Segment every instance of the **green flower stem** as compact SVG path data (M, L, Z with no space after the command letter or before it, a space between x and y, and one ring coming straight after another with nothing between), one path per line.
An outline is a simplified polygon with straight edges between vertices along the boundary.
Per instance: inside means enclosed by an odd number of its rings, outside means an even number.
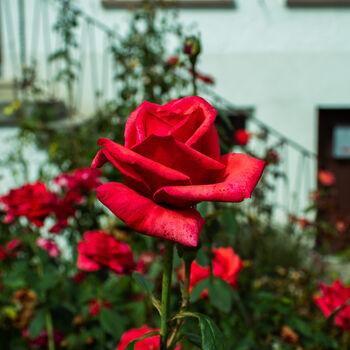
M48 339L48 350L55 350L54 336L53 331L53 326L51 314L49 310L47 310L46 315L46 327Z
M163 266L162 292L161 307L161 322L160 345L160 350L167 350L168 328L168 322L169 316L171 280L172 276L173 258L173 242L166 240L164 245L165 249L164 251Z
M185 275L184 282L182 290L182 301L180 310L179 314L180 313L186 312L188 307L190 303L190 293L189 289L190 285L190 278L191 268L192 262L194 259L193 253L189 254L185 251L183 256L185 268ZM178 337L178 333L183 325L184 323L184 319L180 317L177 321L176 325L172 334L169 340L169 349L172 349L176 344Z
M197 89L196 72L196 60L194 60L191 62L192 74L192 84L193 96L197 96Z

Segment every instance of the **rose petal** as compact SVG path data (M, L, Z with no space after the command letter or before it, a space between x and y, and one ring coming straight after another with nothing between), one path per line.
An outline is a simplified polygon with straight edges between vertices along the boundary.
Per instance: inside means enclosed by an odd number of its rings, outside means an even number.
M105 205L118 217L134 230L144 234L174 241L189 246L196 246L201 229L204 223L203 219L195 209L175 210L167 209L140 195L136 192L122 184L116 183L107 183L97 188L97 198Z
M195 145L207 132L214 122L216 117L216 112L214 108L203 99L197 96L183 98L179 100L174 100L164 105L153 104L145 101L129 116L125 129L125 147L130 148L143 140L152 134L162 136L172 135L178 140L184 142L189 146Z
M79 254L78 252L77 267L79 268L86 271L96 271L100 269L100 265L92 260L91 260L84 254L80 252L81 247L86 244L83 242L79 242L78 244L78 248Z
M225 166L221 163L199 152L179 141L175 140L173 136L162 136L151 135L137 145L132 148L133 151L168 167L178 171L190 177L192 184L206 184L215 182L218 177L222 175Z
M240 202L245 198L249 198L262 174L265 164L265 162L243 154L229 154L221 157L222 164L226 164L226 169L222 179L219 183L204 185L180 186L167 186L159 189L154 195L154 201L161 203L165 203L181 207L186 207L202 201Z
M160 187L168 185L186 185L191 184L190 178L186 175L178 171L169 168L161 164L140 155L135 152L109 140L101 138L97 143L105 147L103 150L105 156L125 175L141 184L142 183L148 186L152 191L156 191ZM135 190L139 190L136 187Z

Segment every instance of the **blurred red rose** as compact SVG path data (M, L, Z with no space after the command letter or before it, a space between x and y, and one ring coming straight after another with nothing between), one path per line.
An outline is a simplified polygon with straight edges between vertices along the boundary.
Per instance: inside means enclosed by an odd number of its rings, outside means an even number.
M41 349L48 349L48 340L47 331L43 330L37 338L33 339L29 337L29 333L28 329L23 330L23 335L28 341L28 346L33 347ZM64 334L60 331L56 330L53 331L54 342L56 346L64 339Z
M78 271L72 278L73 282L76 284L78 284L82 282L86 277L86 273L83 271Z
M54 241L42 237L38 237L36 241L36 245L41 248L47 251L47 252L50 256L54 258L58 256L60 253L60 251L57 245Z
M244 129L238 129L235 133L235 139L237 143L244 146L248 144L250 137L250 133L248 132Z
M172 56L170 57L169 57L167 61L167 65L171 66L175 66L179 61L179 57L177 56Z
M76 204L81 203L83 198L81 194L76 189L72 189L65 193L62 197L56 196L53 205L53 213L55 214L56 222L54 226L50 230L51 233L57 233L61 231L64 227L68 226L68 222L69 218L74 217L76 212Z
M124 350L130 342L139 338L145 334L151 332L155 331L159 331L159 329L151 329L144 325L140 328L136 329L132 329L124 333L116 350ZM157 336L149 337L138 342L136 344L134 348L136 350L159 350L159 345L160 339L159 341L160 336L158 334ZM175 350L180 350L180 345L175 348Z
M84 241L78 242L78 259L77 264L78 268L87 271L95 271L100 270L103 266L108 268L119 274L128 274L135 268L135 264L133 254L129 246L124 243L119 241L112 236L102 231L92 231L84 233Z
M333 312L339 308L343 307L341 311L338 312L335 318L335 324L339 327L346 331L350 331L350 305L347 304L350 298L350 287L345 287L340 280L336 280L332 286L327 286L322 283L319 284L322 291L323 296L321 297L314 298L315 301L320 308L322 310L326 317L329 317Z
M105 308L112 309L112 304L105 300L93 299L89 301L89 313L91 316L95 316L98 315L101 308Z
M235 254L232 248L228 247L229 248L221 248L213 249L213 258L212 263L214 276L225 280L229 284L231 285L232 289L236 289L237 285L237 280L238 274L242 268L243 264L239 256ZM199 282L204 279L209 277L210 273L209 267L203 267L199 265L195 260L191 265L190 286L190 291ZM202 296L206 296L207 292L206 290Z
M95 189L102 184L100 178L102 174L100 170L96 169L86 168L76 169L72 174L61 174L57 176L54 180L55 183L61 187L66 188L70 190L75 190L90 191Z
M318 179L320 183L324 186L330 186L334 185L336 180L335 179L334 175L329 171L325 170L320 170L318 173Z
M240 202L245 198L249 198L261 175L265 164L263 161L241 154L220 155L219 139L214 126L216 110L201 97L187 97L182 99L172 101L163 106L144 101L130 116L125 127L125 147L106 139L100 139L98 143L102 148L95 157L91 167L100 167L109 160L124 175L125 185L120 183L107 183L97 188L97 198L118 217L134 230L148 235L170 240L189 246L197 246L198 239L204 220L193 206L202 201L211 201Z
M9 223L18 217L25 217L33 224L38 227L43 226L45 219L50 215L55 195L47 190L46 185L40 182L32 184L26 184L19 188L11 190L8 194L1 197L0 201L4 204L6 213L5 222Z
M16 238L9 241L4 248L0 246L0 260L4 260L6 258L12 258L16 256L21 250L22 242L20 239L16 239Z

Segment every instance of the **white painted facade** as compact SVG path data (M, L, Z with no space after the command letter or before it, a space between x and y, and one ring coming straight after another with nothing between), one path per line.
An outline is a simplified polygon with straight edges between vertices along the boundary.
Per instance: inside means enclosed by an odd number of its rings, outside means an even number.
M232 9L182 9L179 13L179 20L187 26L196 24L196 31L201 33L203 48L199 70L212 76L216 79L215 91L236 105L254 107L256 117L268 124L313 152L317 152L317 109L319 105L350 106L350 8L288 8L285 0L234 0L237 6ZM128 25L129 11L120 9L104 9L99 0L76 0L77 7L117 31L124 32ZM103 49L103 44L96 56L100 66ZM6 60L10 60L10 53L5 53L4 61L5 67L4 75L6 78ZM34 0L26 0L26 6L30 7ZM315 168L310 182L315 183ZM32 20L28 20L28 26L32 26ZM90 101L86 95L86 107ZM296 168L296 162L292 162L292 168Z

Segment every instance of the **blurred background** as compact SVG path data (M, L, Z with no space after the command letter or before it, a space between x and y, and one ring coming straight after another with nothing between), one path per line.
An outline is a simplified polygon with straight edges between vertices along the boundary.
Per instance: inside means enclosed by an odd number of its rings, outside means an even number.
M93 186L85 186L82 196L87 200L81 204L77 199L67 199L69 191L55 178L63 174L74 176L76 170L88 168L98 148L96 144L99 137L106 137L123 144L124 124L130 113L144 100L162 104L182 96L199 95L208 100L219 112L216 123L223 153L242 152L267 161L266 171L252 199L240 205L202 206L201 213L211 219L206 233L219 232L216 243L204 237L201 258L203 267L214 248L231 246L245 262L240 285L230 294L229 309L213 304L222 314L216 318L227 336L234 333L227 348L234 349L349 349L350 309L339 310L348 324L343 327L326 320L313 300L318 291L318 280L330 283L339 278L346 284L350 282L349 254L350 212L350 95L350 0L186 0L157 2L125 0L1 0L0 14L0 195L5 196L12 189L40 181L59 194L60 205L38 226L24 213L14 224L6 219L6 202L3 210L2 245L28 231L34 231L35 239L25 242L15 258L3 258L4 291L1 332L14 334L6 340L4 349L20 349L39 345L15 338L30 326L32 338L47 328L34 310L41 306L50 311L58 327L63 322L55 304L55 284L44 287L45 297L16 268L27 274L24 264L17 267L16 259L36 264L36 249L24 250L26 244L35 247L38 236L55 241L63 252L53 263L50 254L41 258L51 261L67 294L62 293L68 304L75 304L69 296L77 288L89 288L72 284L70 279L76 267L75 247L85 231L102 229L124 242L134 242L134 234L114 219L96 203ZM74 308L70 305L68 323L81 316L83 320L72 330L60 329L68 340L57 342L56 346L77 349L114 349L124 330L141 325L129 317L130 310L120 312L128 319L113 337L105 314L97 321L85 315L87 302L96 293L92 291ZM38 300L26 322L13 330L11 325L23 309L23 302L13 302L13 293L19 290L33 290ZM109 299L117 310L120 299L125 300L129 281L100 274L96 278L108 296L115 283L121 283L119 300ZM136 238L136 260L146 251L157 248L145 238ZM106 180L117 179L118 175L107 167L102 174ZM90 333L99 321L103 325L103 333ZM150 278L156 283L159 273L153 266ZM54 236L49 231L54 221L60 234ZM158 320L145 316L150 326L156 326ZM238 311L230 318L231 305ZM9 270L17 271L15 277L8 274Z

